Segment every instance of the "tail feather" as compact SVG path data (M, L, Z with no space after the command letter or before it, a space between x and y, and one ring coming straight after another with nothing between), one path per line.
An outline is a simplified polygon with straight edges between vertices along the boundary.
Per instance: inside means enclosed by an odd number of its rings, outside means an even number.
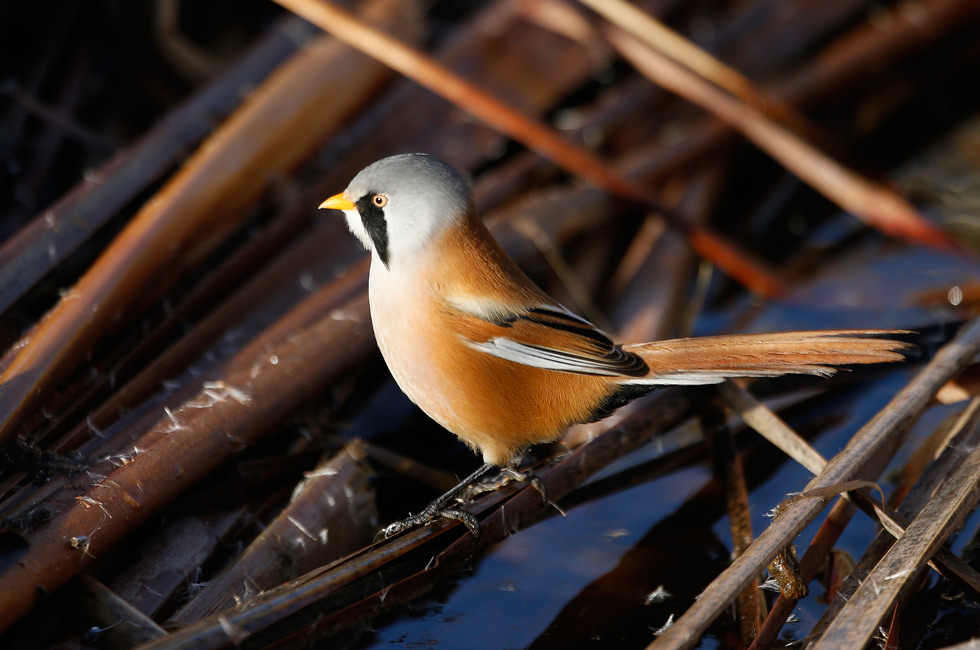
M900 361L905 358L901 351L910 348L912 344L883 337L909 333L901 330L826 330L813 331L734 335L669 340L651 343L627 345L622 348L641 357L651 369L646 376L628 379L622 383L658 385L686 385L718 383L731 377L768 377L786 374L804 374L830 376L836 372L836 366Z

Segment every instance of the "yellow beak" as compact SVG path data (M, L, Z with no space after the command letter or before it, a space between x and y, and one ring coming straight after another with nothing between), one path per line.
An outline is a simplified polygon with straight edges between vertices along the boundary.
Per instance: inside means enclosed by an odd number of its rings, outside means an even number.
M330 197L319 205L319 209L324 209L347 210L353 209L357 206L345 197L343 193L341 193Z

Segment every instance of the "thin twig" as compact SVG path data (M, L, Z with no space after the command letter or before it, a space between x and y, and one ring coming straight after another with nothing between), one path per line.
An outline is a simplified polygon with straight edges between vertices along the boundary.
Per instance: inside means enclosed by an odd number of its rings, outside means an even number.
M733 406L746 423L768 440L815 475L819 475L827 465L826 460L781 419L757 400L736 382L730 381L722 385L721 393ZM825 495L841 494L875 519L893 537L898 538L905 533L905 516L884 507L883 496L879 502L867 496L866 491L858 490L862 482L848 481L816 491ZM956 576L961 582L972 587L976 593L980 595L980 574L959 558L945 549L938 549L935 561L938 567L930 562L930 566L943 574ZM815 494L808 491L799 496L809 497Z
M852 438L848 446L828 463L823 472L807 485L807 489L826 487L855 478L892 437L904 431L927 404L933 395L948 379L965 366L980 349L980 320L974 320L964 328L956 338L944 347L913 381ZM727 607L738 592L783 548L787 546L804 527L818 515L831 497L800 500L788 506L756 540L750 548L705 589L687 612L651 646L651 650L692 647L716 617Z
M785 293L785 287L770 270L705 227L690 224L674 212L664 207L654 195L643 187L611 171L609 166L585 149L568 143L548 128L408 45L370 26L326 0L275 0L280 4L443 97L555 163L586 180L614 194L642 203L656 212L672 226L684 232L697 251L749 288L769 296Z
M603 31L614 47L630 61L640 72L659 85L701 106L742 133L805 182L847 211L885 233L919 243L946 249L958 248L941 230L926 220L913 206L893 192L856 174L803 140L781 125L718 90L686 69L619 28L610 26Z
M827 517L818 530L799 564L801 580L807 583L811 582L856 511L855 506L844 498L840 498L835 503ZM748 650L762 650L770 647L799 600L781 593L772 607L757 635Z
M272 180L309 156L323 137L332 132L388 78L389 71L333 40L323 36L294 56L256 91L141 210L41 323L34 334L4 372L0 392L0 443L14 436L25 417L106 331L131 302L145 293L161 277L172 281L220 242L251 205L260 198ZM411 16L411 5L390 0L375 0L364 7L367 13L416 38L422 28Z
M241 88L256 85L286 58L294 53L313 32L297 19L291 18L275 25L264 38L223 75L170 114L136 142L116 155L0 247L0 312L4 312L46 274L63 261L117 212L124 204L143 191L213 128L214 121L233 109L240 101Z
M908 527L906 534L899 538L861 585L829 627L812 648L818 650L861 647L866 644L889 609L894 607L903 590L916 572L936 551L976 504L980 493L980 446L976 446L964 461L959 472L951 476Z
M938 458L929 466L921 480L917 482L899 508L899 513L904 517L913 517L932 499L937 488L950 476L956 473L962 465L967 450L972 449L980 442L980 398L976 398L961 414L953 428L954 437ZM873 540L842 586L839 597L830 602L811 632L814 637L821 636L845 605L863 580L867 578L894 543L894 538L883 530ZM949 552L944 547L940 550Z
M681 64L750 104L765 105L769 100L763 100L751 82L738 71L710 54L694 43L668 27L640 8L623 0L578 0L612 23Z

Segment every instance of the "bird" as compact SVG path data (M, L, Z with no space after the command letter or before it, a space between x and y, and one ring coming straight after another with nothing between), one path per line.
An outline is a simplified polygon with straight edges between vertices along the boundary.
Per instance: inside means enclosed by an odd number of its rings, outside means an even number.
M420 512L383 529L385 537L442 516L463 521L476 535L480 526L466 510L450 506L465 488L497 467L514 474L513 465L531 445L554 441L572 424L596 421L621 406L661 386L713 384L735 377L771 377L790 373L829 376L840 365L901 361L907 344L887 337L894 330L832 330L710 336L621 345L589 321L568 310L541 290L501 248L479 217L470 185L456 169L427 153L409 153L382 158L357 173L344 191L328 198L318 207L342 211L350 231L371 254L368 289L371 320L379 349L399 388L426 414L482 456L483 466Z

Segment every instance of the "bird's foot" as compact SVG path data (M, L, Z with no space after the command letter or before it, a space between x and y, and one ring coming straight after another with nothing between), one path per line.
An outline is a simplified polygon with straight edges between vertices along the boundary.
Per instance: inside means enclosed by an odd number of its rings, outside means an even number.
M544 484L534 473L521 471L510 464L501 468L499 474L491 480L476 484L469 487L466 493L466 498L471 499L481 494L496 491L512 481L517 481L528 484L539 493L544 503L556 509L562 516L566 516L566 512L549 498Z
M535 475L529 471L523 472L511 466L504 466L501 471L501 475L507 479L514 480L528 484L539 493L544 503L551 503L543 482Z
M408 529L429 523L438 517L443 517L460 521L465 524L474 537L478 537L480 533L480 525L477 519L463 508L450 507L449 504L454 503L461 492L488 472L493 469L492 465L485 463L447 492L429 504L422 512L391 524L380 531L375 539L386 538Z
M420 513L395 522L381 529L376 539L386 539L400 532L422 525L427 525L440 517L451 519L462 522L474 537L479 537L480 531L480 524L474 515L461 508L450 508L437 501L431 504Z

